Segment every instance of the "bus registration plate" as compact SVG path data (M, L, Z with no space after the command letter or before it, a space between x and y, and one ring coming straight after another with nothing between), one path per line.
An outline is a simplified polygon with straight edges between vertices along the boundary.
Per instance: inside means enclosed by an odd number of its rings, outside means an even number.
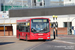
M44 39L42 38L37 38L40 39Z

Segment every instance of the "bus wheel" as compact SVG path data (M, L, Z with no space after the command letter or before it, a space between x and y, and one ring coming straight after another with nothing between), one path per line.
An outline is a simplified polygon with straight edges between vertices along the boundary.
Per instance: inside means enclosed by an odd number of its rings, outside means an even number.
M26 41L28 41L27 38L27 34L26 37Z

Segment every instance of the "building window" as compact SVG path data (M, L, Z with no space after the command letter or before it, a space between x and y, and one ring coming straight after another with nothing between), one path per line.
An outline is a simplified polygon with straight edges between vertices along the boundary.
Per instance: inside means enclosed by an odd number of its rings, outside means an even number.
M67 22L64 22L64 27L67 27Z
M72 0L68 0L70 1Z

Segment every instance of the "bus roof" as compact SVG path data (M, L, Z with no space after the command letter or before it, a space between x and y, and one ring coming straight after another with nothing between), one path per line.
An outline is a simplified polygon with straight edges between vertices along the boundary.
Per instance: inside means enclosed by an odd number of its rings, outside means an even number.
M18 22L27 22L31 20L32 19L50 19L48 18L39 17L37 18L32 18L22 19L16 21Z

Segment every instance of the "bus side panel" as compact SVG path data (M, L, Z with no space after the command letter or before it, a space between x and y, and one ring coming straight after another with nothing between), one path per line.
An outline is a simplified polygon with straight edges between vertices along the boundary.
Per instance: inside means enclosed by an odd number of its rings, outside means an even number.
M27 34L27 40L30 40L30 32L25 33Z
M26 39L26 35L27 36L27 40L29 40L29 36L30 38L29 33L30 32L22 32L22 37L20 38L25 39Z

